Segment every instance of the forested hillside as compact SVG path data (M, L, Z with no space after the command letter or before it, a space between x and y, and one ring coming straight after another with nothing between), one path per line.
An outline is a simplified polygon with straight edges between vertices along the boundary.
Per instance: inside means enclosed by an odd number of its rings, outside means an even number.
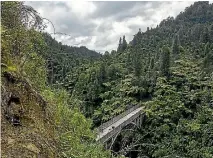
M57 41L51 37L49 33L44 33L43 35L45 42L47 45L47 47L45 51L45 54L41 54L47 62L48 78L49 83L53 85L53 84L57 86L59 84L61 84L65 86L68 86L63 84L65 80L67 75L70 75L67 73L74 73L71 71L82 66L81 65L88 63L100 58L101 56L102 55L94 51L92 51L88 49L84 46L79 47L75 47L64 45L60 42Z
M135 157L213 157L212 119L213 91L212 92L213 80L212 76L213 68L213 5L206 2L197 2L187 8L175 18L169 17L161 22L156 28L149 28L144 32L139 31L128 45L124 37L120 38L117 51L106 52L102 58L98 61L89 65L85 65L85 70L79 75L78 80L74 86L74 90L70 89L72 96L80 101L79 105L85 116L93 119L93 126L96 127L129 108L134 105L140 104L146 107L146 112L147 118L140 130L132 133L123 133L127 138L118 143L116 147L117 151L128 156ZM69 81L74 80L71 76ZM127 145L129 147L124 150Z
M110 53L107 51L102 55L83 46L79 48L65 45L55 40L47 33L42 33L45 26L42 19L34 9L19 2L2 2L1 41L1 68L2 80L1 84L2 94L1 114L2 124L2 157L55 157L96 158L112 157L111 153L95 142L95 133L91 130L135 105L145 106L145 118L141 127L130 131L121 132L113 147L113 157L122 155L133 158L139 157L148 158L172 157L195 158L213 158L213 5L208 2L196 2L188 7L175 18L169 17L161 22L156 28L149 28L143 33L140 28L129 43L125 39L125 35L118 40L118 48Z
M103 150L102 146L95 143L95 133L91 131L91 121L87 120L81 113L70 98L70 94L58 86L48 82L48 77L55 80L60 78L55 77L58 73L59 68L54 71L54 78L49 77L49 69L57 67L65 67L65 61L69 59L76 62L79 60L79 66L85 60L89 61L91 57L99 58L99 54L84 47L79 48L64 46L55 41L50 37L44 38L44 34L41 33L45 26L42 19L32 7L24 5L23 2L1 2L1 92L1 157L8 158L43 157L41 158L70 157L82 158L89 157L110 157L110 153ZM49 56L54 61L50 61L54 66L49 68ZM54 46L44 40L48 40L54 42ZM60 60L61 64L55 60L54 55ZM58 55L64 52L68 55ZM75 66L70 60L69 62Z
M79 75L79 79L75 86L75 90L72 94L80 99L86 115L93 117L94 123L98 125L101 121L105 121L116 115L125 109L127 105L132 105L137 104L145 100L153 98L157 82L160 77L165 77L169 82L173 77L173 69L183 62L184 63L192 62L199 65L198 66L201 70L202 75L200 75L201 78L210 77L212 68L212 50L213 46L212 41L213 23L213 5L206 2L197 2L192 6L186 8L185 12L181 13L174 19L173 17L169 17L161 22L156 28L152 29L147 28L147 32L141 32L141 30L136 34L130 44L126 44L125 36L121 39L119 41L118 49L110 54L107 51L102 58L94 63L85 66L86 70ZM71 81L72 77L68 80Z

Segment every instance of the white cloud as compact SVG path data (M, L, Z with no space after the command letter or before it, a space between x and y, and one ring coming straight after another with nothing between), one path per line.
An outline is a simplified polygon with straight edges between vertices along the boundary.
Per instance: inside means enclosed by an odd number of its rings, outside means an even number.
M76 1L56 2L25 2L34 7L43 17L47 18L52 21L55 26L56 32L60 32L65 33L71 35L69 36L55 35L54 37L58 40L65 44L72 45L84 45L90 49L99 51L103 52L107 50L110 51L113 49L117 49L118 42L120 37L124 35L126 36L127 41L132 40L134 33L135 35L140 27L145 32L147 27L154 27L158 25L161 21L169 16L176 16L179 12L184 11L185 7L195 3L191 1L172 2L129 2L127 3L123 2L100 2L80 1ZM54 29L50 26L48 26L47 31L52 33ZM113 6L114 3L116 3L116 7L110 8L109 3ZM101 14L97 15L98 9L101 10ZM120 10L116 10L119 5ZM125 6L125 9L121 8ZM105 5L108 5L106 8Z
M81 18L85 18L94 12L95 12L96 8L96 7L93 2L83 1L69 1L64 3L70 8L72 13L75 14Z

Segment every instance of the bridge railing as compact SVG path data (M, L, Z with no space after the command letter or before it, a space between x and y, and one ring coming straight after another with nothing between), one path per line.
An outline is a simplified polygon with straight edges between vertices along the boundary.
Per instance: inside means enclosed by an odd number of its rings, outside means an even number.
M139 112L137 113L127 120L125 121L121 124L109 132L101 138L97 141L99 141L103 143L105 142L113 136L121 131L122 129L123 128L127 125L132 122L142 114L141 111L137 111Z
M97 128L97 129L99 132L106 128L112 124L116 122L133 111L140 107L140 105L136 105L131 108L122 113L115 117L114 117L110 120L104 123Z

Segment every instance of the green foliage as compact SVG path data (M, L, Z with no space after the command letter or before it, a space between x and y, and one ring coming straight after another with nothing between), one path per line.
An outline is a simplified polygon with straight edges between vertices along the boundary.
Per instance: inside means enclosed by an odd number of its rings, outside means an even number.
M213 83L211 79L206 84L205 77L200 78L201 81L195 80L200 77L200 70L198 65L188 60L184 60L179 62L173 70L169 81L164 78L158 78L153 100L146 103L146 111L147 117L140 131L136 137L145 145L140 145L140 156L157 157L212 157L213 155L212 141L210 141L212 136L212 113L213 111L209 101L213 99L213 92L208 90L212 89Z
M170 51L168 47L163 47L162 52L161 59L161 63L160 67L161 73L163 76L167 76L168 78L170 71L169 73L170 69L169 71L170 67L170 61L171 63L170 58Z
M210 41L209 32L207 27L204 27L203 30L202 34L201 32L200 42L205 43L209 42Z
M47 98L53 109L52 110L54 113L54 117L56 128L57 133L56 134L56 138L58 138L58 142L60 142L59 149L60 153L60 157L68 158L69 157L83 158L88 157L101 157L105 158L110 157L110 153L103 150L102 146L97 145L94 143L95 137L95 133L93 133L90 129L91 125L91 121L89 121L82 115L78 109L73 107L69 105L70 99L69 100L70 97L68 93L64 90L54 90L46 89L43 93L43 95Z
M174 56L175 59L177 59L180 53L180 47L179 49L180 46L179 35L175 35L175 36L172 47L172 52Z
M41 50L45 48L45 44L43 40L41 35L33 29L28 29L21 24L20 11L19 7L21 7L22 3L10 2L2 3L2 13L3 17L2 21L2 25L1 27L3 30L1 34L2 39L2 62L7 65L9 71L14 71L14 70L24 77L28 78L33 86L38 90L40 90L44 87L46 83L46 79L45 62L41 55L44 52ZM8 23L10 15L15 19L13 23ZM40 48L40 50L37 49Z
M127 43L124 35L123 38L122 51L124 51L127 47Z
M206 57L205 57L203 62L204 70L209 73L211 73L213 70L213 61L212 63L213 59L213 50L212 50L208 53L207 53Z
M22 19L21 15L27 12L22 8L28 8L29 13L34 10L23 5L21 2L2 2L2 14L3 16L1 28L2 56L2 65L4 65L2 72L12 72L21 79L26 80L25 86L29 84L28 89L33 90L34 95L38 95L43 100L44 97L47 105L45 105L45 109L50 116L46 117L43 113L37 116L44 115L43 121L50 118L50 125L54 131L50 131L55 134L54 136L55 144L58 149L56 152L59 157L69 158L71 157L80 158L91 157L98 158L102 157L104 158L111 157L111 154L103 149L103 147L95 142L95 134L91 129L92 122L86 118L79 110L78 106L81 102L74 98L71 101L71 96L66 90L54 89L49 87L47 83L47 74L48 68L46 68L47 58L51 56L55 53L49 52L50 47L49 43L45 42L42 34L35 29L35 25L29 28L22 22L27 19ZM104 79L105 72L104 71L104 64L98 71L99 82ZM73 48L77 51L83 49L81 56L84 56L83 53L91 52L88 56L92 54L99 56L96 52L92 52L87 49L83 47L81 48ZM57 62L56 67L65 66L69 61L65 59L65 56L60 56L56 53L61 61L66 61L64 64L58 63ZM71 47L61 45L61 48L72 49ZM26 99L30 102L34 102L29 98ZM29 110L36 113L33 108ZM39 138L36 137L32 139L41 139L39 135ZM27 98L32 94L27 94ZM35 24L39 26L40 22ZM82 57L78 57L83 61ZM33 121L37 121L34 117ZM41 135L41 137L45 137L45 135ZM13 157L16 155L9 155ZM65 67L69 69L71 67ZM67 74L70 71L66 71ZM16 142L20 144L22 142ZM48 155L50 157L54 156ZM30 127L23 127L28 128Z
M117 51L118 52L122 51L122 41L121 37L120 37L118 46Z
M187 8L175 18L169 17L161 22L159 26L153 29L150 29L145 32L138 32L125 50L122 50L123 43L121 37L119 42L118 51L110 54L93 63L83 65L85 69L79 76L72 96L83 102L80 106L87 109L83 111L86 116L93 119L93 126L96 127L129 108L133 105L143 103L144 101L151 100L145 104L147 117L144 121L144 125L136 132L129 139L133 145L132 150L137 150L138 157L212 157L212 140L212 99L212 53L211 34L213 11L213 5L206 2L196 2L195 4ZM88 110L89 108L91 113L87 116Z
M154 58L152 58L150 64L150 69L153 69L154 67Z
M209 35L210 37L211 42L213 42L213 23L210 27Z
M18 6L23 4L18 2L6 2L2 4L3 15L1 28L2 44L2 60L6 67L3 71L14 72L29 80L32 85L48 102L48 107L52 114L53 124L59 149L59 157L74 157L78 158L93 157L110 157L110 153L103 150L102 146L95 143L95 135L90 129L98 126L135 105L144 103L147 117L142 127L134 135L131 140L138 152L138 157L191 157L195 158L202 157L212 157L213 146L212 142L213 128L212 107L213 93L212 89L213 83L212 76L213 64L212 39L213 5L206 2L197 2L187 8L175 18L169 17L161 22L156 28L143 32L139 31L128 46L124 35L120 40L117 51L107 52L101 55L84 47L77 48L64 45L52 38L49 34L37 32L34 27L27 29L20 18ZM6 9L8 5L14 7L14 12ZM8 20L13 17L17 18L16 22Z
M63 45L59 42L54 39L47 33L43 33L43 37L47 46L45 55L43 52L42 56L46 61L48 76L48 82L52 85L56 85L57 88L59 80L62 86L69 84L67 83L69 82L63 79L68 77L67 75L71 73L77 73L75 72L71 72L77 67L81 67L83 64L91 62L95 59L97 59L101 57L102 56L98 53L94 51L90 50L83 46L79 47L73 47L65 45Z
M121 38L120 36L118 47L117 50L117 52L123 52L127 47L127 42L125 38L125 36L123 36L123 41Z

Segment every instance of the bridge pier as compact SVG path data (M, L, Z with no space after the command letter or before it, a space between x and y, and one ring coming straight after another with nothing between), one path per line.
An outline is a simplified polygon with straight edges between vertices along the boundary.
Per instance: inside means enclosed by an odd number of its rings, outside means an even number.
M137 126L138 124L138 118L137 118L132 122L135 123Z
M132 121L136 126L137 124L137 127L141 127L143 122L144 114L140 114L142 115L138 115L140 116L138 117Z
M141 114L138 119L139 119L138 127L141 127L143 122L144 116L144 114Z
M112 136L111 138L104 142L104 148L107 149L111 149L114 142L116 138L116 135Z

